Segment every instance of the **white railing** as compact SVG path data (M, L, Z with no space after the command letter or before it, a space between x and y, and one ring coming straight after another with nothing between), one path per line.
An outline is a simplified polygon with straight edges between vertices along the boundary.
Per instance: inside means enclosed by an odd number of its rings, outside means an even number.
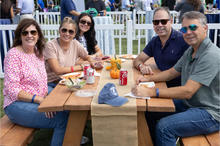
M127 21L129 20L133 20L133 24L145 24L146 22L146 16L147 12L145 11L138 11L134 10L133 12L129 11L121 11L107 12L107 15L112 17L114 24L122 24L126 25ZM35 14L36 21L40 24L44 24L46 25L51 24L57 25L55 24L60 24L60 12L42 12L36 11ZM178 15L179 13L175 11L170 11L170 12L172 16L173 20L174 23L178 23Z
M155 34L153 30L153 25L151 24L135 24L134 26L132 20L128 20L126 24L126 29L124 24L99 24L95 25L96 34L96 38L98 42L98 44L102 50L103 53L107 55L116 54L139 54L145 46ZM6 55L8 49L12 46L14 34L13 31L16 29L17 25L1 25L0 28L2 35L3 45L4 55ZM58 24L56 25L41 25L41 28L43 32L46 39L49 40L59 37L58 28L59 30L59 26ZM208 37L211 32L214 39L214 44L220 46L217 41L220 40L220 36L217 31L220 31L220 24L208 24ZM3 62L1 61L2 59L0 58L0 79L4 76L3 72L2 67ZM181 24L173 24L172 27L177 30L181 28ZM9 34L9 38L6 38L6 33ZM123 34L124 30L126 30L126 35ZM114 32L116 31L120 32L117 34ZM131 30L133 30L138 33L133 33L133 31ZM1 57L1 53L0 56Z

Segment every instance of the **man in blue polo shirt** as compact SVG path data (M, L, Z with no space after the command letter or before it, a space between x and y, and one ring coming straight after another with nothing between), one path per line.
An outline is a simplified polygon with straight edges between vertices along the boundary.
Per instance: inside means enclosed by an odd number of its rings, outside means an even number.
M65 17L72 17L73 20L76 20L76 17L80 15L80 14L81 13L77 12L75 4L73 0L61 0L60 4L61 12L61 22L64 18Z
M188 47L189 47L186 43L183 38L182 33L179 32L173 29L172 28L171 23L172 25L172 19L170 13L168 9L164 7L159 7L161 8L157 8L154 12L153 19L154 30L157 34L158 36L153 37L152 39L134 61L134 65L137 69L141 71L142 74L153 74L152 70L149 66L144 64L150 57L154 57L156 63L158 67L161 71L167 70L174 66L179 59L183 54ZM170 87L177 86L181 85L181 80L179 76L175 79L167 82L167 86Z
M131 90L135 95L165 98L170 98L181 99L178 105L175 103L176 112L169 116L160 119L155 129L155 135L150 135L155 137L154 141L156 146L174 146L177 138L180 137L189 137L197 135L204 135L220 131L220 95L219 91L220 77L220 49L214 44L212 42L207 35L208 26L207 25L207 20L204 14L194 11L184 13L182 20L182 26L181 31L183 34L184 39L190 46L176 64L170 69L146 78L142 77L138 77L137 82L147 81L162 82L176 77L181 75L181 86L169 88L141 88L144 86L137 86Z

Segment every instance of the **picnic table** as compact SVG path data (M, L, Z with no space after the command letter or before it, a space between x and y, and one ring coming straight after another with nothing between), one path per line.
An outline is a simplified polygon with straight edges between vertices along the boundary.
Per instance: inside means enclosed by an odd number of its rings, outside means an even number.
M70 113L67 126L63 144L65 146L67 145L80 146L80 142L82 137L84 128L86 124L86 122L90 117L91 105L92 97L84 98L76 96L74 92L70 92L67 87L58 84L55 88L39 106L38 110L41 112L58 111L69 110ZM145 117L145 111L164 112L171 112L175 111L175 107L172 99L154 98L149 99L151 100L141 99L136 99L137 111L137 120L138 142L138 146L153 146L147 123ZM91 85L85 85L82 89L92 89L96 90L100 77L95 77L95 83ZM145 63L152 66L154 72L156 73L160 72L156 67L153 57ZM156 87L163 88L167 88L165 82L156 83ZM141 74L133 67L134 76L134 80ZM132 63L130 66L132 67Z

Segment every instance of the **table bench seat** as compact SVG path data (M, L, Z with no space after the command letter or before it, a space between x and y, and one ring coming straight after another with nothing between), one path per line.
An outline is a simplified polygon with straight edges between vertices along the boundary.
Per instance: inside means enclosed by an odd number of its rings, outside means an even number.
M7 115L4 115L0 120L0 130L1 128L0 136L0 145L3 146L25 146L32 140L34 133L36 129L32 128L31 128L20 126L11 122L8 118Z
M219 131L217 132L206 135L201 135L190 137L186 137L181 139L181 144L184 146L220 146L220 135Z

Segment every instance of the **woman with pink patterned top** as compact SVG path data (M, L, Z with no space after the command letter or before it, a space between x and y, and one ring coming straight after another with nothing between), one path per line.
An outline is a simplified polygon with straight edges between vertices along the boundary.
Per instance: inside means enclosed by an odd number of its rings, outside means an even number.
M65 111L56 113L52 112L42 113L38 112L38 107L41 102L45 99L48 91L47 82L47 77L44 60L43 53L44 48L45 44L45 40L41 30L39 26L35 20L31 19L25 19L20 22L15 31L15 37L13 46L8 52L4 62L4 68L5 74L3 95L4 93L4 109L6 114L11 121L17 124L28 127L39 128L53 128L54 130L53 139L52 137L51 145L56 146L62 145L66 127L68 116L68 112Z

